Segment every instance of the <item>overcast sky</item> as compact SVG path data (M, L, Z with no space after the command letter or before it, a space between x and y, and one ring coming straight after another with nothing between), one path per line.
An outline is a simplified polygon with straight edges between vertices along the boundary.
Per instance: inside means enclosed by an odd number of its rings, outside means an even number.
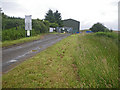
M21 17L24 18L26 14L27 15L32 15L32 18L37 19L35 18L44 19L45 15L49 9L52 9L53 11L58 10L61 14L63 20L66 19L70 19L68 18L74 19L78 21L80 21L81 25L81 29L87 29L91 27L94 23L100 22L102 23L110 29L118 30L118 1L120 1L120 0L2 0L1 3L2 8L3 12L9 16Z

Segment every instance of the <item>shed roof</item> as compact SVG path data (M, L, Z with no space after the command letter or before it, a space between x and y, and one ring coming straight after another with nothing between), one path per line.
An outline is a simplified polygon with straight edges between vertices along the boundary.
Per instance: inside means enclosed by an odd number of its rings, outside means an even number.
M80 22L76 20L69 18L71 19L66 19L62 21L70 21L68 20L78 22Z

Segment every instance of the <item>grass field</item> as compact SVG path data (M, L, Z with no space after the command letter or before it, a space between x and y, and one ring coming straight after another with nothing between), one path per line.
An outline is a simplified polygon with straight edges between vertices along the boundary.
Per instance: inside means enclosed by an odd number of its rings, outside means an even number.
M106 36L99 36L95 34L80 34L76 35L72 35L66 38L52 46L43 51L39 53L35 56L25 61L21 64L8 73L3 75L3 80L2 82L3 88L117 88L118 86L118 43L116 43L116 40Z

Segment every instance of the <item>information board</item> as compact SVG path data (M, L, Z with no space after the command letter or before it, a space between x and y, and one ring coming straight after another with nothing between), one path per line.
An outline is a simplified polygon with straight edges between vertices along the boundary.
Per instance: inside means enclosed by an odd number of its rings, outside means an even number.
M32 22L31 15L25 15L25 30L32 30Z

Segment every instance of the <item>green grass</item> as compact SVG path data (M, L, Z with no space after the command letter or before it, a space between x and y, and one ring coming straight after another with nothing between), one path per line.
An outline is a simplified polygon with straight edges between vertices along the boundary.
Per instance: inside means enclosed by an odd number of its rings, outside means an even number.
M120 37L118 36L120 33L112 32L98 32L94 34L97 36L99 36L99 38L104 37L110 38L113 39L114 42L118 44L120 41Z
M114 39L118 38L118 34L117 34L114 32L97 32L96 35L99 36L104 36L109 37Z
M61 33L54 32L50 33L43 33L35 36L27 37L15 40L7 40L2 42L2 47L6 47L14 45L16 45L28 42L40 39L44 38L44 35L51 34L63 34Z
M37 40L43 38L45 34L40 34L40 35L29 37L22 38L17 40L5 41L2 42L2 47L5 47L13 45L20 44L27 42L34 41L32 40Z
M117 88L118 86L118 50L117 43L113 42L115 40L114 39L106 37L101 37L97 36L94 34L79 34L77 35L72 35L66 38L52 46L43 51L39 53L35 56L25 61L21 64L8 73L3 75L3 83L2 81L3 88Z

